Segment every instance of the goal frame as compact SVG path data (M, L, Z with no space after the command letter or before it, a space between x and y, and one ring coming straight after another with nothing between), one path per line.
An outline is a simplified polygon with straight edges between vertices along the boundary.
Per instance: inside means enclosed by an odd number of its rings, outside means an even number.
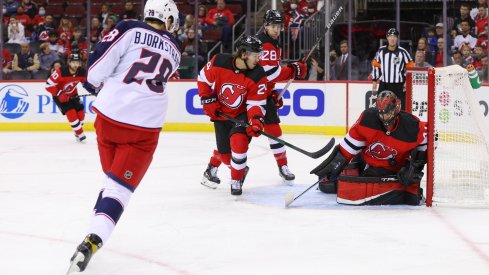
M411 113L412 113L413 83L413 73L418 72L427 72L427 89L428 87L427 100L428 104L427 117L428 134L426 174L426 206L431 208L433 201L434 179L434 165L435 133L435 123L433 123L435 118L435 76L436 68L411 68L406 71L406 104L405 111Z

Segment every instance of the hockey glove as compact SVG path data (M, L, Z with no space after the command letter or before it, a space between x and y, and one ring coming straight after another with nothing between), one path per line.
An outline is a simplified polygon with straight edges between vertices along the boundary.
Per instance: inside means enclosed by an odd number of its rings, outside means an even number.
M411 153L411 157L409 162L403 167L399 171L397 175L400 183L404 186L408 186L413 183L419 183L424 175L423 170L424 166L426 162L426 151L421 151L413 150Z
M271 92L271 96L277 109L281 108L283 105L283 101L282 97L279 98L280 93L276 90L272 90Z
M288 65L288 66L294 70L294 78L299 79L304 79L307 73L307 67L305 63L301 62L294 62Z
M264 125L264 118L261 116L255 116L249 121L249 125L246 129L246 132L248 136L253 137L257 137L261 135L261 130L262 132L264 128L263 123Z
M221 107L220 104L215 96L211 96L207 97L201 97L201 102L205 114L210 117L211 120L218 120L219 118L218 114L216 113L221 111Z
M82 86L88 91L86 92L88 92L93 95L97 95L101 88L102 87L95 87L87 81L85 81Z
M57 96L58 100L62 103L65 103L69 101L70 97L66 94L65 93L61 93Z
M328 158L310 172L311 174L315 174L321 179L326 178L330 181L336 181L338 176L344 168L348 163L346 159L339 149L339 145L338 144Z

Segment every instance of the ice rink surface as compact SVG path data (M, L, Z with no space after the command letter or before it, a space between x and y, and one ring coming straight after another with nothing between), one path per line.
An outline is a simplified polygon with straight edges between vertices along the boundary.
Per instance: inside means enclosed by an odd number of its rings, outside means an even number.
M312 189L292 204L290 209L284 209L284 195L291 190L297 195L316 181L308 172L325 158L313 160L293 150L288 150L289 166L296 175L296 186L287 186L282 183L266 138L262 136L251 143L248 159L250 170L240 197L230 196L229 170L222 166L219 171L222 182L218 189L212 190L201 185L200 181L215 143L213 133L162 133L152 165L130 202L109 241L93 258L84 274L88 275L171 274L295 274L445 274L489 274L489 210L439 207L351 207L336 205L335 197ZM28 132L10 133L0 132L0 275L46 275L65 274L72 254L85 235L92 209L104 177L100 167L94 132L88 132L87 144L77 144L70 132ZM309 151L316 151L325 145L329 137L314 135L286 135L285 140Z

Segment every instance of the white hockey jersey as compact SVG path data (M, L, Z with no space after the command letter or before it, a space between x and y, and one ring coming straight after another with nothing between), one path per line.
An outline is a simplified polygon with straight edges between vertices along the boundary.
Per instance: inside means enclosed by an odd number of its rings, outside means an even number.
M89 54L87 81L95 87L103 86L92 107L96 113L118 124L151 130L160 130L164 122L168 105L168 96L165 87L169 78L178 68L181 59L181 55L175 39L169 32L156 30L145 22L133 20L123 20L115 28L98 43L95 50Z

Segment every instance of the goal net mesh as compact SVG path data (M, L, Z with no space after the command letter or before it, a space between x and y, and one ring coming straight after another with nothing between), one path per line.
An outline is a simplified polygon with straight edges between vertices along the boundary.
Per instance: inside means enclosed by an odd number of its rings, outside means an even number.
M434 107L434 132L437 137L437 142L433 136L429 136L429 142L433 143L435 149L428 155L428 165L432 165L433 169L432 181L428 177L424 177L424 184L433 186L432 205L479 206L489 207L489 134L488 126L483 116L481 108L469 81L467 70L456 65L435 69L434 77L429 77L428 71L409 71L406 90L408 101L411 96L412 113L424 121L428 121L428 110ZM433 87L434 95L429 96L428 87ZM427 194L427 201L429 201L431 194Z

